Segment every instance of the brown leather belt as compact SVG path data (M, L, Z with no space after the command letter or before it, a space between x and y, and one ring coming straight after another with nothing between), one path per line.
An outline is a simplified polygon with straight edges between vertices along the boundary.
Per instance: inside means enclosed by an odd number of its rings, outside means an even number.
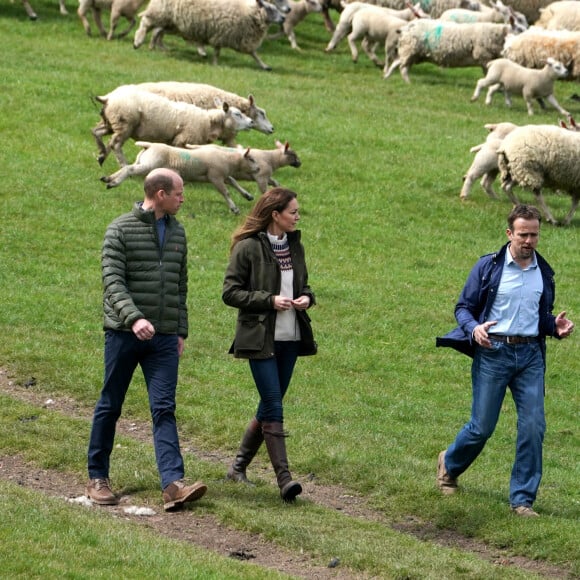
M534 343L539 341L539 337L510 336L495 334L488 334L488 337L493 340L510 344L525 344Z

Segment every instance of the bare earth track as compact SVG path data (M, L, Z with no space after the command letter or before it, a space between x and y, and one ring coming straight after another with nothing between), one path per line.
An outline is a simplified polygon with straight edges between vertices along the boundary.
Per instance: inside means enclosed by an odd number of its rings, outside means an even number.
M165 537L191 543L214 552L297 577L313 579L363 579L369 576L357 574L340 565L334 567L322 566L307 554L288 551L264 539L258 534L247 533L225 526L210 516L201 516L192 509L167 514L158 508L154 516L145 517L125 514L124 509L132 504L130 496L124 496L118 506L102 508L113 517L128 519L150 528ZM380 522L400 532L409 534L421 540L470 552L500 567L513 567L547 578L570 578L569 570L544 562L508 555L499 550L449 530L441 530L429 523L410 516L405 522L392 522L366 504L364 497L357 496L342 488L321 485L299 478L304 488L304 496L314 503L353 517ZM71 499L84 495L85 481L55 470L42 470L25 462L19 456L0 456L0 478L43 493L49 496ZM30 380L20 384L10 377L6 369L0 368L0 393L19 400L71 417L91 420L92 410L81 406L77 401L64 397L54 397ZM120 419L118 433L145 442L150 442L150 423L138 423ZM216 452L208 453L198 450L192 450L197 457L209 461L223 463L225 472L231 457L222 456ZM191 445L182 439L182 447L191 449Z

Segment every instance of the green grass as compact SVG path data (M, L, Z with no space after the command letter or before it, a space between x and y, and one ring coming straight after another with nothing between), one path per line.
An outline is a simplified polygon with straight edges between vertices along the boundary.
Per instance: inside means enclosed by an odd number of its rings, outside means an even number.
M375 509L395 521L414 516L518 554L564 566L580 575L578 389L577 339L548 343L547 422L544 477L536 506L545 517L532 523L513 520L507 509L507 490L514 449L515 411L507 398L497 431L476 463L462 479L463 495L440 499L433 486L435 458L469 417L469 360L450 350L435 350L434 339L454 326L453 307L469 270L479 255L497 249L505 240L505 218L511 207L504 195L493 201L476 184L468 201L460 203L461 178L473 159L469 148L485 139L485 122L530 123L523 101L516 98L510 111L498 97L491 107L468 101L480 71L473 69L441 70L426 64L412 67L408 86L396 74L386 82L363 54L354 66L345 42L332 54L322 52L329 36L315 15L297 29L302 53L294 53L284 40L264 42L260 55L274 70L261 72L250 57L224 49L217 68L202 61L191 47L175 37L167 37L169 53L133 50L130 38L115 43L85 36L77 16L61 17L53 0L36 0L39 22L28 22L20 3L4 5L0 25L4 47L1 100L3 226L0 230L0 290L2 294L0 361L22 381L34 375L42 392L71 397L87 407L97 401L102 375L100 247L106 225L142 196L141 180L129 180L109 191L98 178L117 169L113 155L99 168L91 129L100 118L91 97L125 83L160 80L204 81L241 94L253 93L277 129L273 137L249 131L238 136L242 144L271 149L275 138L289 141L303 161L301 169L281 169L275 177L298 192L311 282L319 303L311 312L320 355L299 361L286 404L291 468L299 475L314 473L321 483L340 485L369 497ZM236 313L221 303L221 288L231 233L241 219L230 213L220 194L207 184L186 185L186 202L179 215L188 232L190 256L190 336L180 370L178 418L182 434L200 449L232 454L257 401L247 365L228 356ZM278 541L323 557L340 554L353 568L388 577L427 577L453 560L463 569L449 576L488 577L507 574L475 558L420 543L375 524L363 524L310 505L282 512L275 493L268 485L251 491L210 486L211 512L234 526L252 529ZM20 452L38 462L83 475L89 422L69 422L38 409L43 421L22 425L18 403L3 398L1 452ZM567 229L544 226L539 249L557 271L557 308L578 323L579 218ZM121 488L135 485L135 471L144 472L142 487L157 496L152 450L127 441L127 448L113 457L112 478ZM149 419L143 381L137 376L126 403L125 416ZM558 83L555 94L562 105L580 117L573 83ZM217 482L217 466L189 458L188 473ZM557 217L566 214L571 198L549 194L546 199ZM535 123L556 123L558 114L550 109L530 119ZM245 215L251 205L232 192L237 205ZM37 503L24 492L17 495L24 508ZM54 503L54 527L67 533ZM124 149L130 159L138 149L129 142ZM81 558L75 566L79 577L86 573ZM414 555L401 559L411 542ZM135 561L135 578L145 563ZM520 192L522 200L533 202L531 194ZM31 575L44 573L41 562Z

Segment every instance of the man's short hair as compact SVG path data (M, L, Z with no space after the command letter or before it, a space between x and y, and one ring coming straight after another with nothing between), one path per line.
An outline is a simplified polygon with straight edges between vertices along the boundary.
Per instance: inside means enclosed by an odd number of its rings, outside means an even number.
M513 232L513 225L516 219L533 220L538 220L539 223L541 223L541 214L535 206L523 204L517 204L512 210L508 216L507 220L509 229Z

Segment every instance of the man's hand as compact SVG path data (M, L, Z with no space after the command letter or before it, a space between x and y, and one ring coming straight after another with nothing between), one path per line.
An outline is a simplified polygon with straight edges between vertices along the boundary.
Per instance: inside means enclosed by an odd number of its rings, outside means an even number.
M488 337L488 330L493 326L497 324L497 321L488 321L475 327L473 333L473 337L477 343L483 347L487 348L491 348L491 342Z
M148 320L144 319L138 319L132 326L132 330L136 337L140 340L144 341L152 339L155 334L155 328Z
M556 330L559 338L565 338L569 336L573 332L575 324L570 320L566 318L566 313L567 312L563 311L557 315L555 320Z

